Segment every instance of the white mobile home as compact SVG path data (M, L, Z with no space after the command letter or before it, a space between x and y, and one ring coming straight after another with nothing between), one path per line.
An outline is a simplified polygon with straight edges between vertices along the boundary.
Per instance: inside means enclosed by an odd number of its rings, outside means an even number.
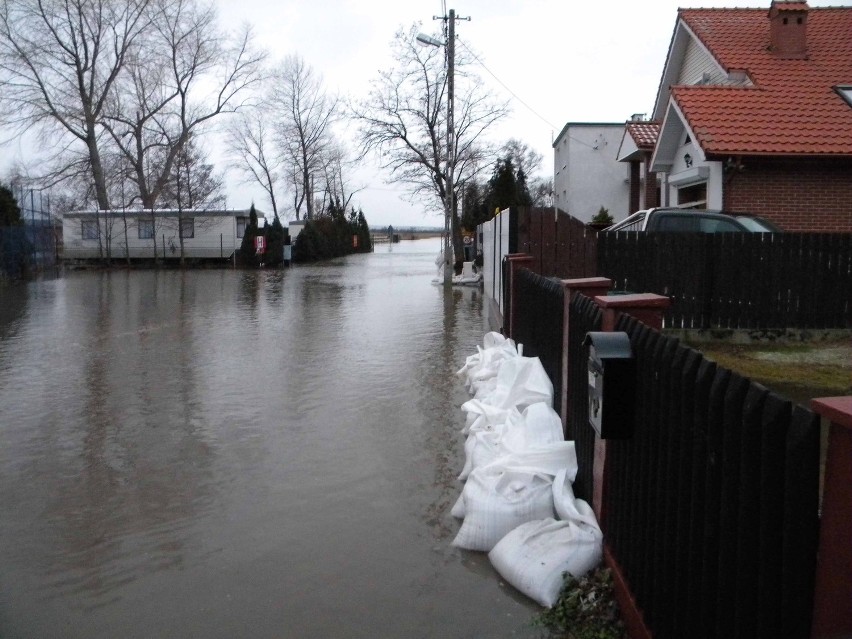
M134 210L78 211L67 213L63 216L64 259L78 260L110 258L123 259L181 258L181 235L184 249L183 256L189 259L229 259L240 246L249 218L249 210L177 210L168 209ZM264 216L262 212L257 211L260 221Z

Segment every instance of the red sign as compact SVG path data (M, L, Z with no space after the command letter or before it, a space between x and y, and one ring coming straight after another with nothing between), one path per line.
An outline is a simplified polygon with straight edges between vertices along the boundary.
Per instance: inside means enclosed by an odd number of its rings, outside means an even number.
M254 239L255 248L257 253L265 253L265 238L262 236L256 236Z

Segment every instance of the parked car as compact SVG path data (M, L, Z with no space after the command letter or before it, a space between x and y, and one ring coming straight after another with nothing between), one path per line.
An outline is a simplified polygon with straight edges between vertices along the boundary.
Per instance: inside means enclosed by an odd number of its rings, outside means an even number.
M761 217L757 216L740 214L736 214L735 217L752 232L771 233L776 233L783 232L783 230L775 224Z
M606 231L674 232L711 233L740 232L750 232L750 228L744 223L733 216L717 211L701 209L654 208L637 211L623 220L603 230Z

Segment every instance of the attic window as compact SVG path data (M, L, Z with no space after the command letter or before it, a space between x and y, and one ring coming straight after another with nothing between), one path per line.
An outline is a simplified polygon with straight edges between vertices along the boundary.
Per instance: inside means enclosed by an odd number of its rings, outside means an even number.
M835 91L852 107L852 85L839 85L834 87Z

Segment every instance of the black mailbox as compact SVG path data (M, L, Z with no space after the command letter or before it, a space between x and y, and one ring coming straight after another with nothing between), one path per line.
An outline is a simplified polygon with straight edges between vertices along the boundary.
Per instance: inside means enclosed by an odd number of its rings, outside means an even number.
M635 367L629 336L623 332L588 332L583 343L589 348L588 365L588 390L589 422L602 439L624 439L632 436L633 430L635 406Z

